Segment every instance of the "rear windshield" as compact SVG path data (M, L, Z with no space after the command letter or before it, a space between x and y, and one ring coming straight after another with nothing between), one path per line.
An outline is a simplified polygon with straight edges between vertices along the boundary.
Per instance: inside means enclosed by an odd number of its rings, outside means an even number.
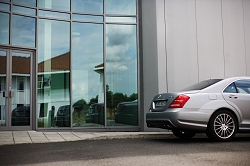
M210 86L222 80L223 79L208 79L210 80L205 80L197 83L188 87L184 89L181 90L183 91L198 90L201 90Z

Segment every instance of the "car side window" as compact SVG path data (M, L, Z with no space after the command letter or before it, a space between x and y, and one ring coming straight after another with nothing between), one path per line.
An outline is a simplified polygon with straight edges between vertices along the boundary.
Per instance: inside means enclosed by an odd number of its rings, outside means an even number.
M250 80L239 80L235 82L236 87L238 91L238 93L249 94L250 94Z
M226 93L237 93L237 91L235 87L235 85L236 84L232 83L231 84L227 86L223 92Z

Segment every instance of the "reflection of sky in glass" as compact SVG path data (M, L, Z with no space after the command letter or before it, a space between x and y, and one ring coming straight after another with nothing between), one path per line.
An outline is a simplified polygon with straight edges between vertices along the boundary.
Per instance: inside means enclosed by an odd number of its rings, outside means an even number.
M106 0L106 13L109 14L123 14L132 15L136 15L136 0Z
M39 14L37 15L44 17L58 18L61 19L70 19L70 14L66 13L62 13L56 12L47 11L39 10Z
M34 9L27 8L13 5L12 8L13 12L24 13L22 14L34 15L32 16L36 15L36 10Z
M77 23L73 23L72 49L72 83L73 103L80 99L85 99L88 103L91 98L95 98L98 94L99 87L100 75L94 71L95 66L99 65L103 63L103 24Z
M36 24L36 20L35 18L13 15L12 18L12 44L15 45L26 46L31 47L35 47L35 40Z
M36 0L12 0L13 3L21 4L29 6L36 6Z
M107 42L106 55L106 63L107 85L109 85L111 91L116 92L120 92L129 95L133 93L137 93L137 58L136 29L136 25L113 25L111 24L106 27L107 31L106 42Z
M9 14L4 13L0 13L0 18L1 22L0 27L0 43L3 44L9 44Z
M103 0L93 0L89 1L83 0L72 0L72 6L73 12L77 12L90 13L103 14Z
M61 10L70 11L70 0L59 0L61 1L55 0L39 0L39 7L42 8L46 8L50 9Z
M125 22L136 23L136 17L106 17L106 22Z
M73 18L71 19L75 20L88 21L90 21L103 22L103 16L99 16L87 15L73 14L72 16Z
M0 10L4 10L9 11L10 9L10 5L8 4L0 3Z
M69 52L70 48L70 26L69 22L59 21L40 19L39 18L39 23L38 42L39 46L38 47L39 52L38 61L39 62L61 55L65 53Z

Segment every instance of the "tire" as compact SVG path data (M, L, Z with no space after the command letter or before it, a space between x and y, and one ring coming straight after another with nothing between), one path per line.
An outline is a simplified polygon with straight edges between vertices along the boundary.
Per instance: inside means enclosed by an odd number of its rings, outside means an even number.
M177 137L181 139L189 139L193 137L196 133L197 132L191 131L183 131L179 129L176 129L172 130L173 134Z
M238 127L237 120L235 116L230 112L226 110L221 110L212 115L212 116L209 122L207 130L207 133L206 133L208 137L209 138L215 141L229 141L233 139L237 131Z

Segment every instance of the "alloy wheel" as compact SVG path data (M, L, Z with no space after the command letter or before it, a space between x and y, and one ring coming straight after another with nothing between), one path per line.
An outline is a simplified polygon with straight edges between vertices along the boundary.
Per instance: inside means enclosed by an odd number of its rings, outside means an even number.
M234 120L233 117L228 114L224 113L223 113L219 114L219 115L215 117L214 122L214 131L217 136L222 139L226 139L231 137L234 133L236 128L236 125Z

